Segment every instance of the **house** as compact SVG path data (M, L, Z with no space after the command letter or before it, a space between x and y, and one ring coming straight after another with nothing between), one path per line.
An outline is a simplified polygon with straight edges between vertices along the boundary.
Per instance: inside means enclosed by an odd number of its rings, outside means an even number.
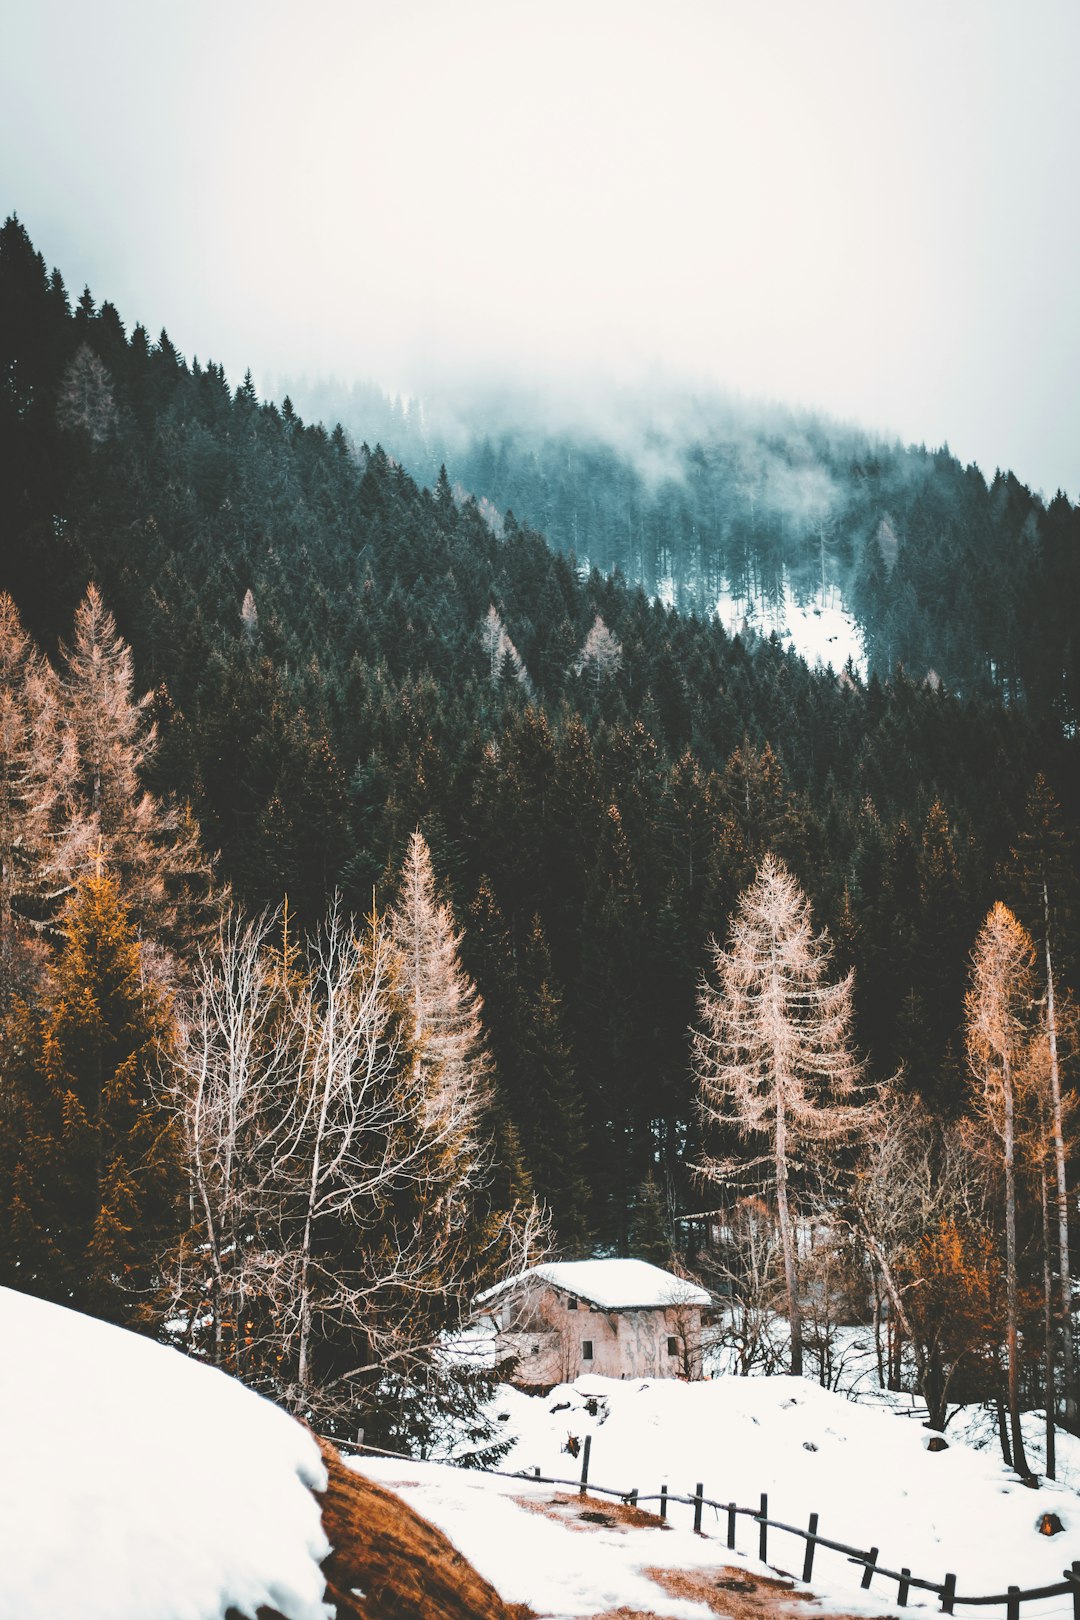
M643 1260L618 1258L548 1263L529 1268L477 1297L474 1307L495 1326L497 1348L518 1358L513 1382L528 1390L541 1392L590 1372L608 1377L701 1377L701 1312L712 1303L709 1292Z

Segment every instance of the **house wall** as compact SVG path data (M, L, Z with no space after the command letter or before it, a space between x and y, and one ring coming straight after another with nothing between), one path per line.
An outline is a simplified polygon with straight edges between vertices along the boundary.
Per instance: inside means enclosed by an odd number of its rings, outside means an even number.
M519 1358L515 1381L526 1388L542 1388L569 1381L589 1372L612 1378L700 1376L700 1308L687 1306L614 1312L591 1307L545 1283L529 1283L506 1297L500 1304L497 1319L502 1344ZM669 1354L668 1339L677 1341L677 1353ZM592 1357L586 1360L583 1351L586 1342L592 1346Z

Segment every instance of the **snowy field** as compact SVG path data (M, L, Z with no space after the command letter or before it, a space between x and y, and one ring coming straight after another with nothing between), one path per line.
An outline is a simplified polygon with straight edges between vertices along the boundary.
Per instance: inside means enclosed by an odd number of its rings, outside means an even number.
M689 1385L674 1381L617 1381L586 1377L541 1399L504 1388L494 1409L515 1444L501 1467L574 1480L581 1466L563 1450L568 1436L592 1436L590 1479L597 1484L652 1495L665 1482L672 1493L691 1494L700 1480L706 1496L756 1507L761 1492L768 1492L770 1517L802 1526L816 1510L821 1534L856 1547L880 1547L879 1562L936 1581L955 1572L960 1592L976 1595L1054 1583L1080 1551L1080 1497L1065 1485L1028 1490L993 1455L950 1440L948 1451L929 1452L927 1429L900 1411L853 1403L808 1381L786 1377L715 1380ZM737 1522L737 1561L726 1549L726 1520L706 1509L702 1539L692 1534L692 1508L671 1507L672 1530L568 1529L516 1502L517 1496L550 1503L553 1488L440 1466L364 1458L355 1465L395 1490L445 1531L508 1600L529 1602L542 1615L590 1615L623 1605L690 1620L706 1615L703 1605L667 1599L642 1572L650 1563L686 1570L737 1562L756 1567L757 1526L742 1517ZM846 1611L895 1612L896 1586L879 1578L868 1595L860 1589L861 1568L818 1548L812 1585L819 1596ZM802 1569L803 1542L771 1530L768 1561L795 1575ZM1025 1617L1072 1616L1068 1597L1023 1606ZM1066 1529L1052 1538L1038 1533L1038 1520L1046 1511L1057 1512ZM914 1591L910 1605L938 1609L937 1599Z
M0 1620L211 1620L233 1606L251 1615L263 1604L299 1620L328 1620L320 1562L329 1551L313 1491L327 1483L321 1457L310 1435L282 1411L225 1376L165 1347L69 1310L0 1287L0 1337L5 1345L0 1395L0 1428L5 1466L0 1471Z

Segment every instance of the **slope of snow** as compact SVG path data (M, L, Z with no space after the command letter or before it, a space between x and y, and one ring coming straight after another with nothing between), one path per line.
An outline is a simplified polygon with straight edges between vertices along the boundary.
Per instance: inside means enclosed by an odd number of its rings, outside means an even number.
M579 1261L545 1263L507 1279L479 1296L478 1303L489 1302L513 1287L526 1276L534 1276L605 1309L655 1308L673 1304L710 1304L710 1296L706 1291L649 1262L630 1258L608 1258Z
M961 1596L1054 1584L1080 1551L1080 1499L1065 1485L1029 1490L988 1451L978 1452L954 1442L943 1453L927 1451L928 1431L912 1418L855 1404L804 1380L791 1378L725 1378L689 1385L674 1381L617 1381L588 1376L541 1399L504 1388L493 1410L515 1442L502 1466L573 1480L581 1465L562 1451L568 1436L592 1436L590 1479L598 1484L652 1495L665 1482L673 1493L690 1494L700 1480L708 1497L756 1508L760 1493L768 1492L770 1517L801 1526L817 1511L820 1534L856 1547L880 1549L879 1563L935 1581L955 1572ZM610 1539L554 1529L570 1544L560 1555L557 1540L506 1499L511 1492L552 1496L551 1487L515 1484L429 1465L377 1463L365 1458L360 1466L386 1480L405 1479L405 1498L440 1525L508 1599L532 1601L539 1612L585 1614L622 1604L674 1615L683 1611L640 1595L641 1566L690 1567L685 1558L727 1563L726 1520L707 1509L703 1526L708 1542L666 1535L643 1531L619 1536L626 1584L619 1589ZM861 1567L819 1547L812 1587L834 1605L895 1611L896 1585L878 1576L869 1595L860 1591ZM805 1544L789 1534L770 1531L769 1563L798 1574ZM1025 1620L1072 1616L1071 1600L1061 1597L1023 1606ZM757 1552L757 1526L740 1517L736 1544L746 1558ZM1047 1510L1059 1514L1065 1533L1041 1536L1037 1522ZM671 1522L684 1536L693 1522L690 1507L672 1506ZM937 1609L937 1598L914 1591L910 1605ZM581 1602L568 1601L578 1579Z
M0 1617L4 1620L51 1620L74 1615L81 1620L219 1620L232 1604L248 1615L264 1604L298 1620L325 1620L324 1581L319 1565L329 1550L312 1490L325 1487L325 1471L314 1439L285 1413L226 1376L148 1340L51 1304L0 1287L0 1337L4 1345L0 1400L0 1438L6 1465L0 1472Z
M764 637L775 632L784 645L788 645L810 665L830 666L837 674L850 661L858 674L865 679L867 665L863 634L857 622L832 593L825 601L797 602L789 579L785 579L783 597L775 605L738 599L725 587L717 601L715 611L728 633L733 634L749 629Z

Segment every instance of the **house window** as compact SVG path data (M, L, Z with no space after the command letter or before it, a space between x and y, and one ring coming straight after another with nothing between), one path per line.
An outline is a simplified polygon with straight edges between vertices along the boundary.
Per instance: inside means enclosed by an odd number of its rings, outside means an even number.
M578 1300L575 1298L569 1298L567 1301L567 1310L576 1311L579 1307Z
M593 1341L587 1339L582 1341L582 1361L591 1361L593 1358Z
M677 1356L679 1353L679 1345L678 1338L674 1336L668 1336L667 1341L667 1352L669 1356Z
M538 1355L540 1348L539 1344L534 1342L530 1348L530 1355Z

